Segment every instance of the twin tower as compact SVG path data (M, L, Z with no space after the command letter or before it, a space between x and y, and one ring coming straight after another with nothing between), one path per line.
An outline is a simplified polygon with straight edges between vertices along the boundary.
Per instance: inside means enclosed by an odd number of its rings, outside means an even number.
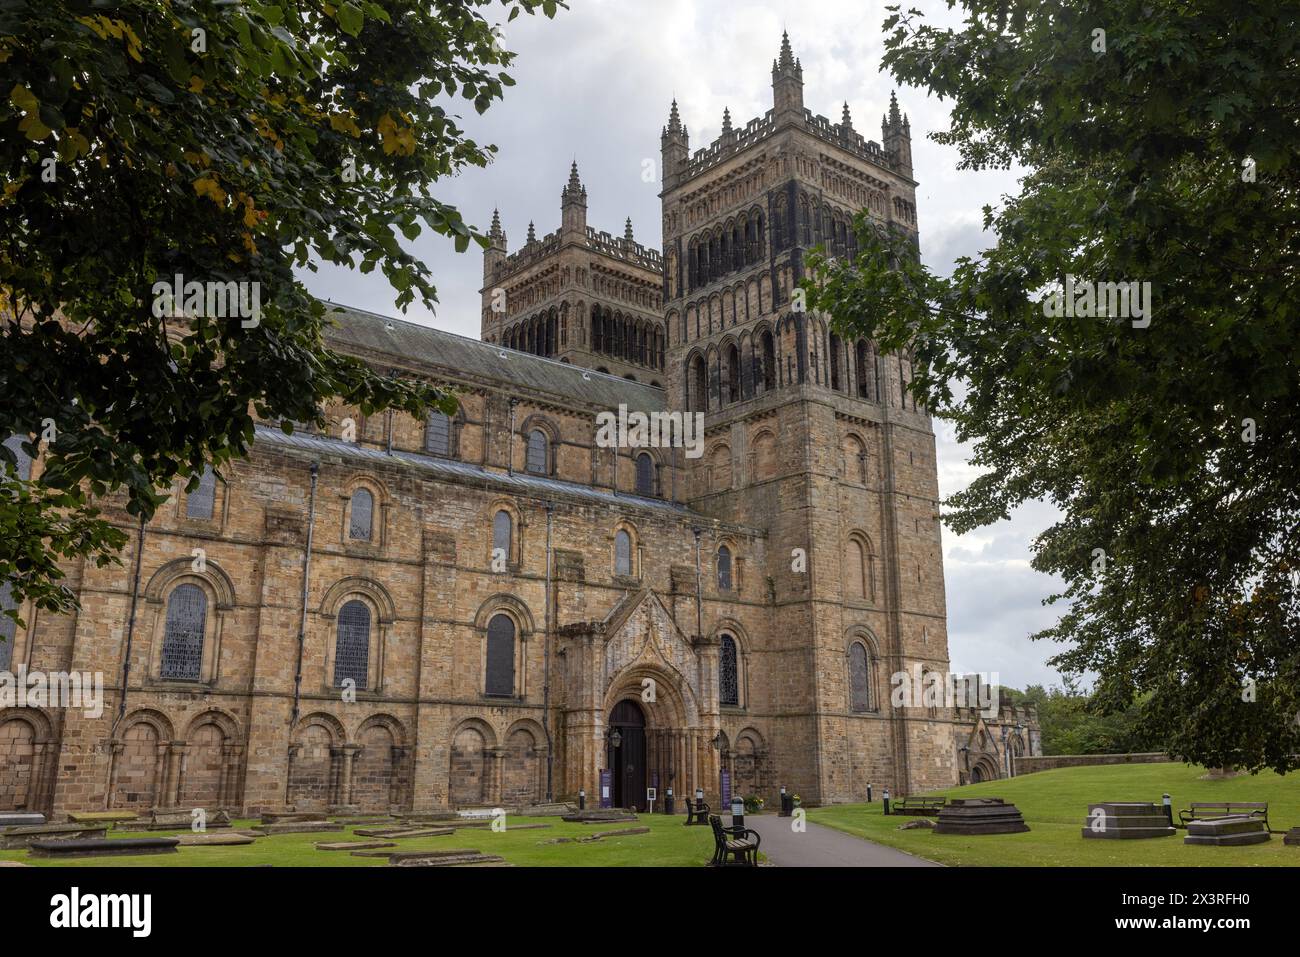
M907 355L882 355L866 339L845 337L823 316L792 308L792 297L814 246L841 257L857 251L852 219L859 212L916 238L917 228L909 123L891 94L879 143L856 131L846 102L838 123L805 108L801 65L784 34L772 70L773 108L740 127L725 111L719 138L693 153L675 101L661 133L662 252L637 242L629 219L620 237L587 225L587 195L575 163L562 193L560 229L539 238L530 222L525 244L512 254L496 214L484 258L482 337L486 341L662 388L664 409L705 412L704 458L685 461L684 503L701 515L765 530L768 545L764 569L772 618L766 642L782 673L763 674L763 654L755 654L749 679L767 685L789 746L805 743L825 800L860 798L868 781L905 781L912 790L952 785L959 778L952 716L935 709L890 707L890 674L949 670L934 438L929 416L906 392L911 372Z

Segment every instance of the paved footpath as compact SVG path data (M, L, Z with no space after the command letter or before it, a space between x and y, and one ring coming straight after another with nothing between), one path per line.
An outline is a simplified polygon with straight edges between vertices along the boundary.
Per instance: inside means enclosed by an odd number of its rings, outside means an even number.
M791 819L769 814L749 816L745 818L746 825L761 835L760 852L766 855L771 864L781 867L933 867L941 865L814 823L806 822L806 832L791 831ZM730 823L730 817L723 817L724 822Z

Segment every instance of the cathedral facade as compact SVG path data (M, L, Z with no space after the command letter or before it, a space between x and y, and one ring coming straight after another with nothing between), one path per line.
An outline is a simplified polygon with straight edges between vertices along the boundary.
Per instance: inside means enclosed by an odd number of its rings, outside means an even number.
M478 341L350 308L337 311L329 345L376 365L454 389L460 409L425 419L331 406L324 430L259 424L252 456L174 496L143 526L111 499L104 509L131 537L120 566L67 568L82 608L67 616L23 608L26 625L0 646L0 669L102 674L103 713L32 706L0 709L0 811L220 807L246 813L285 808L385 810L533 804L563 798L645 808L650 797L703 795L714 806L730 792L774 799L783 785L811 804L865 800L868 785L905 795L999 774L998 750L1039 751L1033 714L1003 709L996 717L920 701L894 706L890 677L949 671L934 435L929 415L908 395L909 361L837 335L825 318L800 309L795 292L811 247L850 256L856 211L916 236L909 124L892 101L877 144L855 130L846 105L837 124L804 108L801 66L784 39L772 69L773 109L693 153L675 105L661 134L663 251L587 226L586 195L576 163L562 192L559 229L512 252L496 217L485 254L481 337ZM598 440L597 417L617 409L703 416L699 448L611 446Z

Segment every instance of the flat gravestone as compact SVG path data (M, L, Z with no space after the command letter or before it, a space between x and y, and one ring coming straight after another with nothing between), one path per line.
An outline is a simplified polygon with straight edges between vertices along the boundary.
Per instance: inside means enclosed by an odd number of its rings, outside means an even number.
M1228 816L1189 821L1187 825L1187 835L1184 839L1184 844L1193 845L1222 846L1237 846L1263 843L1270 840L1270 834L1262 818L1252 815L1234 815Z
M178 839L173 837L147 837L143 838L105 839L75 839L32 842L29 849L30 856L41 858L67 858L146 855L177 852Z
M358 836L391 839L399 839L441 836L453 834L455 829L451 827L409 827L405 828L356 828L353 833Z
M125 822L137 821L140 817L138 813L130 811L100 811L96 812L70 812L68 816L69 820L75 823L102 823L115 824Z
M1176 832L1161 807L1149 802L1104 802L1089 805L1088 816L1082 831L1083 838L1117 840L1140 839L1173 836Z
M597 823L605 823L613 821L620 822L631 820L636 820L636 816L631 812L621 809L614 809L588 809L569 814L562 815L562 820L566 822Z
M266 835L272 835L296 833L339 832L344 830L344 825L325 821L308 821L298 822L289 821L259 825L256 829Z
M261 824L268 824L314 822L327 822L327 815L323 812L265 812L261 818Z
M941 834L976 835L1019 833L1030 831L1017 807L998 798L979 798L975 799L955 799L948 802L940 811L934 831Z
M234 846L249 845L255 843L256 837L236 832L225 832L223 833L190 833L175 835L181 846Z
M1291 846L1300 846L1300 827L1294 827L1283 837L1283 844Z
M362 851L386 848L397 847L396 843L381 841L346 841L344 842L316 842L315 849L322 851Z
M29 847L35 842L65 840L104 839L108 829L106 824L82 824L72 823L66 824L27 826L13 826L0 829L0 849L17 849Z
M192 809L159 809L150 813L149 820L139 828L143 830L190 830L197 819ZM202 819L205 829L224 828L232 827L229 813L223 809L205 813Z
M6 812L0 814L0 828L15 826L37 826L46 824L45 815L41 813L29 812Z

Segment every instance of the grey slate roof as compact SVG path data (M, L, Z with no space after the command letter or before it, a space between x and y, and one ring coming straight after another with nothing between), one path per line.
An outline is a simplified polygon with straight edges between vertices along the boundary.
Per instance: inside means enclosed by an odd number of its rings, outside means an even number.
M614 410L623 403L632 411L665 411L667 398L661 388L487 343L426 326L328 302L327 315L336 325L325 333L331 347L343 352L362 349L445 368L450 378L466 377L497 382L508 390Z
M518 473L510 474L455 460L406 451L390 452L301 431L287 436L279 427L258 424L255 428L255 445L288 448L316 455L327 454L378 464L382 463L418 469L436 478L493 486L542 499L557 496L579 499L591 504L616 505L621 508L637 507L684 518L695 517L705 524L712 521L681 504L623 493L618 494L577 483Z

